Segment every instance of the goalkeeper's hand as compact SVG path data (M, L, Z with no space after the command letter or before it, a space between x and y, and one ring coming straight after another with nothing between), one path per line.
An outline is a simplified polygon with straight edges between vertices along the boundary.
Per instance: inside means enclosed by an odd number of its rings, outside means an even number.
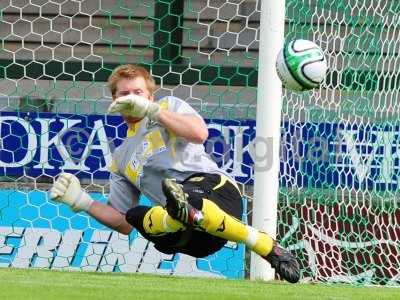
M89 194L82 190L80 183L78 179L75 175L68 173L61 173L55 182L50 190L50 196L53 201L64 203L70 206L71 209L75 212L84 211L88 211L90 206L93 201Z
M135 95L127 95L118 98L114 100L108 109L108 113L121 113L122 115L129 116L135 118L142 119L140 118L148 117L150 120L157 121L157 117L160 111L160 107L158 103L153 102L143 97Z

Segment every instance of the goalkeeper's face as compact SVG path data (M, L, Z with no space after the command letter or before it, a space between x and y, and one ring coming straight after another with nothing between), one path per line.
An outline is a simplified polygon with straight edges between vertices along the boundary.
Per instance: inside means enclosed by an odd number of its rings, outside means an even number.
M154 101L153 94L149 90L146 82L144 78L140 76L131 79L129 78L123 78L118 81L116 85L116 92L112 99L114 100L122 96L133 95L144 97L150 101ZM140 121L142 118L136 118L127 116L123 116L124 120L129 124L134 124Z

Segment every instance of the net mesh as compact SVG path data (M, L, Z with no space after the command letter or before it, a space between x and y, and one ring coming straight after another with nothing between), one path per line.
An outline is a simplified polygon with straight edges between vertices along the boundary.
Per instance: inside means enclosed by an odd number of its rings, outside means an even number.
M218 1L193 0L133 1L12 0L0 2L0 29L0 91L1 131L0 266L34 267L239 277L246 272L234 252L217 253L214 257L199 260L161 255L141 237L129 238L109 231L83 214L73 215L67 208L48 201L45 193L53 179L62 170L75 173L98 201L104 201L108 192L107 167L112 149L120 143L125 132L120 120L103 116L111 100L105 82L115 66L125 63L138 63L149 69L158 83L156 98L172 95L187 101L208 119L210 135L205 147L219 165L232 173L241 184L249 208L248 217L251 222L252 183L252 141L255 135L255 122L260 5L257 1ZM303 38L313 40L323 48L329 63L329 74L321 89L304 93L285 92L282 119L281 165L278 222L278 239L300 258L303 279L395 285L399 283L399 213L397 193L399 123L397 64L398 18L400 6L396 1L352 1L288 0L286 6L286 39Z

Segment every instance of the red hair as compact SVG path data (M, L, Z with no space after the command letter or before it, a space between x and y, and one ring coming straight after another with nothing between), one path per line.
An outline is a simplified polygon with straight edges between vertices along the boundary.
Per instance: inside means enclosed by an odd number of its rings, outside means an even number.
M142 77L145 81L148 89L151 94L153 94L156 88L156 84L154 79L148 71L144 68L140 66L131 64L124 64L126 65L121 65L114 69L114 70L108 79L108 86L113 97L115 96L117 89L117 83L122 79L133 79L137 77Z

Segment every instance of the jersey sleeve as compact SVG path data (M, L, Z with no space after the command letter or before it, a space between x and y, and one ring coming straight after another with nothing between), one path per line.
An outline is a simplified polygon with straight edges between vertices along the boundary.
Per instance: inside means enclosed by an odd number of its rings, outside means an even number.
M137 205L139 200L140 194L139 190L133 185L124 177L114 172L111 172L110 179L110 191L108 200L108 204L120 212L125 214L130 208Z
M162 108L165 108L171 111L186 115L196 116L197 117L202 118L198 112L191 106L186 102L176 97L170 96L164 98L160 100L160 104Z

